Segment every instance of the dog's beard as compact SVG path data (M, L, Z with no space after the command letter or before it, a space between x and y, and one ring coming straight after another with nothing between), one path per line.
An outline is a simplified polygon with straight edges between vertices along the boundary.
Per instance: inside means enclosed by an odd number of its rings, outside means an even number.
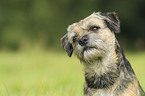
M103 41L99 40L97 40L92 42L91 41L88 45L84 46L80 46L78 43L77 46L75 48L75 53L77 56L81 61L86 61L84 62L90 63L95 61L102 57L104 57L106 52L105 53L106 49L106 45Z
M100 57L102 57L105 53L103 50L94 48L89 48L86 50L84 50L84 59L88 61L92 60L97 59Z

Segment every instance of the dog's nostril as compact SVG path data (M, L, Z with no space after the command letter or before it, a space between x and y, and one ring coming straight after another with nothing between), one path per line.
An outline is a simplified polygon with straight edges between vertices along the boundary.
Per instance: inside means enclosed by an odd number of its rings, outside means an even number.
M81 46L85 46L88 42L88 38L86 37L81 38L79 41L79 43Z
M87 38L84 38L84 41L87 41Z

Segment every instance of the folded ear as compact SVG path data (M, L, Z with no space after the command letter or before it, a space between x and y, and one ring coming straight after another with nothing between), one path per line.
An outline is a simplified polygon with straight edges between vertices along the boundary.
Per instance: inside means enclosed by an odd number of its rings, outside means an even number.
M71 57L73 52L73 47L71 43L69 43L68 39L68 35L67 34L65 35L61 38L61 42L64 49L67 53L69 57Z
M119 33L120 31L120 22L116 13L114 12L106 12L108 13L104 14L106 18L105 21L106 24L110 30L116 33Z

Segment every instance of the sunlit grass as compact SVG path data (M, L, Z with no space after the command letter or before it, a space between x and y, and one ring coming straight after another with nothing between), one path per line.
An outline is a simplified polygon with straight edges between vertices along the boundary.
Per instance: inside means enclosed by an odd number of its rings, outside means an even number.
M64 52L50 51L49 51L31 50L32 51L19 52L15 52L1 51L0 54L0 96L82 96L83 92L83 84L84 80L83 73L83 67L80 63L74 56L70 59ZM129 53L128 52L127 57L131 63L134 70L140 82L144 89L145 89L145 77L144 73L145 67L145 52L141 52L139 53Z

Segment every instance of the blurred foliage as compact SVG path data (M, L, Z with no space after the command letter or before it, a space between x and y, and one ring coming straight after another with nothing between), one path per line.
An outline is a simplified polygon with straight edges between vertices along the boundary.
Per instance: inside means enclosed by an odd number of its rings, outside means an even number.
M78 21L86 17L92 13L95 12L99 11L104 12L108 12L115 11L119 16L121 23L121 33L116 35L118 36L117 37L121 43L123 45L127 47L134 48L140 48L144 49L145 47L145 14L144 9L145 11L145 0L88 0L54 0L0 0L0 48L3 49L3 48L15 50L20 49L26 49L31 47L36 46L43 48L51 48L51 47L59 49L60 45L60 38L67 32L66 29L68 25Z

